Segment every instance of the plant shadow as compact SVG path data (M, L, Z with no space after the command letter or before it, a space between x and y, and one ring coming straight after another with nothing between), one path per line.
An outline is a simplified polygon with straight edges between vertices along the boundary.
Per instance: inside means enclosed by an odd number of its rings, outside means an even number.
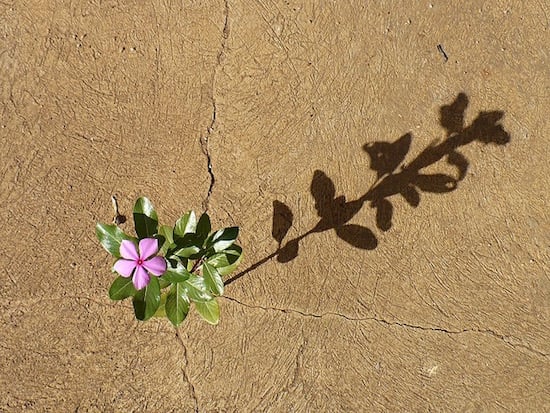
M510 135L500 123L505 113L501 111L480 112L470 125L465 126L465 115L469 100L465 93L459 93L453 102L440 108L440 124L445 131L445 139L431 143L422 152L409 162L404 162L410 150L413 137L411 133L407 133L393 142L378 141L365 144L363 148L370 160L370 169L376 172L376 180L362 196L349 202L344 195L338 195L333 181L322 171L318 170L314 172L310 188L319 220L313 228L299 236L284 243L283 242L293 224L294 216L292 210L281 201L275 200L273 206L272 237L278 242L278 248L272 253L226 281L226 286L275 257L282 263L290 262L298 256L300 240L312 234L332 230L343 241L359 249L372 250L378 246L378 240L371 228L349 223L365 204L376 210L375 226L383 233L391 229L395 210L392 198L399 195L413 208L419 207L423 193L445 194L456 190L460 181L465 179L469 166L469 161L458 149L474 142L485 144L506 145L511 141ZM422 170L441 161L455 169L455 174L435 173L428 173Z

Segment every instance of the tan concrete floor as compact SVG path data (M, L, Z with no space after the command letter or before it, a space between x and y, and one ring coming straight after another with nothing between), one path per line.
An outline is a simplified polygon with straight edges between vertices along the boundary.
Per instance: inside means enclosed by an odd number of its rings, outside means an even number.
M0 132L3 154L0 179L1 267L0 411L105 412L440 412L550 412L550 216L549 211L550 5L543 1L280 1L264 0L46 1L6 0L0 3ZM117 194L122 212L128 214L137 196L151 197L163 222L171 225L184 210L208 208L215 226L240 225L245 260L220 301L222 316L219 326L208 326L193 311L177 331L165 320L135 321L130 302L115 303L108 299L111 260L94 236L94 224L112 220L111 194ZM293 215L281 248L272 235L272 221L278 230ZM206 154L210 157L214 180L211 195Z

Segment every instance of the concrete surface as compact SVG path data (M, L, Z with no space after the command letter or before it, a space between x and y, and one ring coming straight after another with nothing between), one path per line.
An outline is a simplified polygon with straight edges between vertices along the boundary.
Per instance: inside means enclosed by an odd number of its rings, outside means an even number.
M550 218L549 214L550 6L543 1L273 1L269 0L183 1L7 1L0 2L1 140L3 151L0 180L2 255L0 369L0 411L157 412L368 412L383 411L550 412ZM108 299L111 260L94 237L94 223L112 220L111 193L118 196L122 212L128 215L137 196L151 197L163 222L172 224L182 211L208 209L215 226L240 225L245 258L239 273L228 282L219 326L208 326L193 312L177 331L166 320L134 321L130 302L114 303Z

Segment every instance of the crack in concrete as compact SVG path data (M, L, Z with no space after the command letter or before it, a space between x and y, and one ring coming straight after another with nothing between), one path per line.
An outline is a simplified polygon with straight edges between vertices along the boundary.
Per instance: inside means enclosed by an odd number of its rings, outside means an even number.
M185 364L181 369L183 377L183 381L187 383L192 397L194 402L194 412L197 413L199 412L199 404L195 388L187 372L187 369L189 365L189 360L187 354L187 349L183 340L177 331L176 331L175 335L177 340L182 348L183 349L183 353Z
M217 63L212 76L212 94L211 98L212 104L212 114L211 121L204 136L200 138L200 143L202 152L206 156L208 173L210 178L210 182L207 194L203 203L203 207L206 213L209 207L210 198L216 181L214 173L209 145L209 139L215 129L218 115L218 110L216 96L216 85L218 72L223 65L225 58L227 43L230 34L229 15L229 2L226 0L224 8L224 23L222 33L221 45L217 57Z
M266 307L244 303L232 297L223 296L223 298L236 303L245 307L267 311L272 311L287 314L295 314L303 317L320 318L331 316L344 319L348 321L362 322L369 321L384 325L390 327L398 327L421 331L427 331L455 335L469 333L476 333L489 335L500 340L514 348L521 348L539 356L547 358L549 354L532 347L531 345L523 343L515 337L505 335L490 329L477 329L477 328L457 330L452 330L440 327L425 326L396 321L390 321L376 317L353 317L335 312L328 312L319 314L313 313L308 313L298 310L273 307Z

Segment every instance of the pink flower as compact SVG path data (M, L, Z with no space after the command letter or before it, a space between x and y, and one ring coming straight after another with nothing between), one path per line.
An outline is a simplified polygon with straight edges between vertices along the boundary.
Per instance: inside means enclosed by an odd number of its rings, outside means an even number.
M139 241L139 253L134 242L126 240L122 241L120 247L120 254L122 258L116 261L113 268L117 272L123 277L129 277L133 274L132 281L137 291L147 286L150 281L150 273L155 276L161 276L166 270L166 262L164 258L160 256L154 256L158 251L158 241L153 238L145 238Z

